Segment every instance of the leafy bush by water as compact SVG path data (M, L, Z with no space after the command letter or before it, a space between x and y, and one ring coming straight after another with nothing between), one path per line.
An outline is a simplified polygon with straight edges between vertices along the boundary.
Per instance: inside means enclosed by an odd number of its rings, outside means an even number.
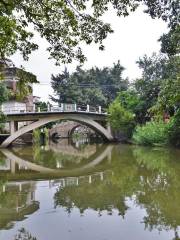
M168 138L169 145L170 144L174 146L179 147L180 147L180 108L177 112L172 118L169 125Z
M111 105L110 103L109 110L109 115L108 119L111 125L112 129L116 130L120 130L127 134L127 136L132 136L132 132L134 128L135 124L134 118L134 114L130 111L124 108L120 102L117 101L119 100L115 100Z
M135 142L136 143L142 145L162 145L167 144L168 140L168 136L169 124L163 122L159 122L151 121L152 122L147 122L145 125L141 126L137 126L133 135L133 139Z

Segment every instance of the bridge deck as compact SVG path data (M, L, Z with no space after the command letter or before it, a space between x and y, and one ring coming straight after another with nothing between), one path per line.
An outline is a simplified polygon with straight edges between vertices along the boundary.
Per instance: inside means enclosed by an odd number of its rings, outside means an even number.
M66 115L66 118L68 115L75 116L88 116L95 120L99 120L106 119L107 115L107 113L102 113L90 112L78 111L66 112L52 111L50 112L28 112L10 113L6 114L7 118L7 121L15 120L20 121L28 121L35 120L46 117L51 117L55 116Z

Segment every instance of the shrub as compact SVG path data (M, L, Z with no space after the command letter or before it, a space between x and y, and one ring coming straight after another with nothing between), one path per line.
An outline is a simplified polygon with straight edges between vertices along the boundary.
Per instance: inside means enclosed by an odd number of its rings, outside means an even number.
M179 147L180 147L180 108L172 118L169 125L168 138L169 145L170 144L174 146Z
M142 145L163 145L168 143L168 136L169 124L163 122L159 122L151 121L152 122L147 122L145 125L141 126L137 126L133 135L133 139L135 142L136 143Z
M135 125L134 116L134 114L130 111L125 109L121 104L121 103L116 100L109 106L109 121L111 125L111 126L114 130L118 130L122 131L128 135L126 136L130 136Z

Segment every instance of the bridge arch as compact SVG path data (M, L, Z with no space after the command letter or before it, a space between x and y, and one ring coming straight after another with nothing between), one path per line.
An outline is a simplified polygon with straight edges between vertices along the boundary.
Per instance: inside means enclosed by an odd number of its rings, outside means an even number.
M28 125L21 128L8 137L1 145L1 148L3 148L7 147L15 140L19 137L26 133L27 133L40 127L47 124L47 123L54 122L60 120L71 120L87 126L93 129L104 137L106 140L111 141L113 140L113 138L111 134L107 129L102 126L97 122L89 117L90 116L84 115L82 116L78 114L72 114L65 115L67 114L61 114L63 115L55 116L48 116L40 119Z

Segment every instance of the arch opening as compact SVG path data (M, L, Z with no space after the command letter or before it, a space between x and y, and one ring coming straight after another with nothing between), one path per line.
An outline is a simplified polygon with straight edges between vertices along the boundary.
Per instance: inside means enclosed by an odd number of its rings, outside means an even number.
M71 117L71 115L65 116L67 115L64 115L56 117L50 117L42 118L18 130L11 135L1 144L1 148L7 147L15 140L19 137L26 133L43 126L51 122L54 122L60 120L70 120L87 126L94 130L94 131L99 133L105 140L109 141L113 141L113 138L110 132L102 126L99 123L92 119L87 116L74 115L74 113Z

